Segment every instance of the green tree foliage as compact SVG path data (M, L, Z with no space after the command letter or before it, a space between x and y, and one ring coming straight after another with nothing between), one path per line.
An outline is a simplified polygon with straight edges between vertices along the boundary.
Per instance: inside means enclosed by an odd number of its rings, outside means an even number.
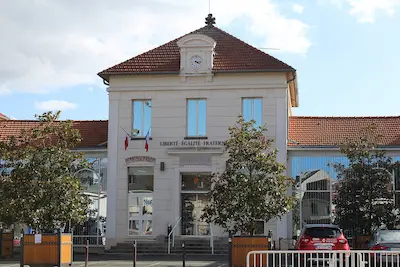
M255 127L255 121L246 122L243 117L239 116L236 125L229 128L230 133L230 137L225 144L225 148L229 155L227 163L229 167L221 174L213 174L212 181L213 185L210 192L211 202L205 207L203 217L207 222L211 222L235 233L248 234L254 235L260 221L268 221L276 217L279 217L291 210L294 203L294 198L288 194L293 181L284 176L285 166L277 162L277 150L272 148L272 140L268 140L263 136L267 129L264 127Z
M334 200L336 221L343 229L351 230L355 235L370 235L379 228L383 226L392 227L396 219L394 201L394 192L392 186L392 173L396 164L393 162L391 157L386 156L385 152L377 148L379 144L380 137L376 132L376 130L372 124L371 126L361 130L359 137L354 140L348 140L341 146L341 151L349 160L349 165L336 164L335 168L338 173L338 181L335 185L338 194Z
M22 223L44 232L51 231L69 221L77 223L83 222L86 218L90 201L82 192L81 182L74 174L77 164L81 166L85 163L82 154L71 151L81 140L80 132L72 127L72 121L59 121L60 112L48 112L41 115L35 115L38 121L33 129L24 130L17 136L12 136L9 140L0 142L0 156L5 161L0 178L0 221L9 225L13 223Z

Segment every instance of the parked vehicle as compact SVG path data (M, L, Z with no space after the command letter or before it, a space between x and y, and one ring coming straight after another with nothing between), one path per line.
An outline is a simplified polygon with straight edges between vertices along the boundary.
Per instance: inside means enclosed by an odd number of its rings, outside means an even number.
M342 255L341 256L336 253L331 253L334 251L349 251L350 247L348 242L339 226L331 224L311 224L304 226L295 247L299 252L298 256L296 259L295 266L305 266L315 264L319 266L327 265L334 261L339 262L341 258L344 262L348 258L348 254ZM319 251L315 253L303 252L300 251Z
M331 224L309 224L304 227L301 232L298 240L296 244L296 249L300 250L351 250L348 242L339 226Z
M371 240L368 245L369 249L375 251L385 251L385 253L378 253L370 254L371 260L379 266L386 266L386 263L390 263L392 262L399 263L399 258L397 253L390 254L390 252L400 252L400 230L377 230L373 235Z

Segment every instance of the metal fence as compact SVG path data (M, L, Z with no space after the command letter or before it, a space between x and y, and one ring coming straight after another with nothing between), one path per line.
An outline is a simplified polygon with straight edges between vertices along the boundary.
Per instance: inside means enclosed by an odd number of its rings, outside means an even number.
M247 254L246 261L246 267L260 267L264 266L273 267L304 267L308 266L341 267L400 267L400 251L252 251Z

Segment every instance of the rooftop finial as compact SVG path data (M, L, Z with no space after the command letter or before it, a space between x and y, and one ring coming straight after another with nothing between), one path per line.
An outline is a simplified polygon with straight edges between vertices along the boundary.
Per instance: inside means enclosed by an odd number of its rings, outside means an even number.
M210 12L206 18L206 22L205 20L206 25L209 25L207 26L212 27L213 25L214 23L215 25L215 16L214 18Z

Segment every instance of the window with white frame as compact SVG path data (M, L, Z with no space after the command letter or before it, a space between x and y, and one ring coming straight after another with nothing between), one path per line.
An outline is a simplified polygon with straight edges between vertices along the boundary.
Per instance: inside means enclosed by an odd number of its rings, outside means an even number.
M242 114L245 121L247 121L254 120L256 126L261 126L262 124L262 98L243 98L242 101Z
M187 136L190 137L199 137L206 136L206 100L204 99L188 99L187 102Z
M132 131L134 134L135 132L138 137L145 137L148 131L149 131L149 135L151 136L151 113L152 101L150 100L133 100L133 124Z

